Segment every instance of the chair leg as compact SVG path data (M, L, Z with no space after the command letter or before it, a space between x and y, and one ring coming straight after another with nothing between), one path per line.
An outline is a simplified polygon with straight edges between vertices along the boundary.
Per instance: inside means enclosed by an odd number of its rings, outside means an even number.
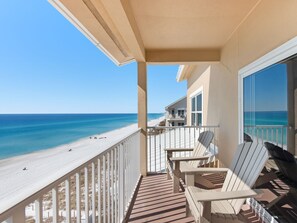
M170 158L172 157L172 152L167 152L167 164L166 171L167 175L166 173L167 176L167 180L170 180L171 178L170 172L172 169L171 167L170 169L171 162Z
M209 202L201 202L202 206L202 211L203 209L202 213L202 217L206 219L207 221L211 222L211 202L207 201Z
M171 180L171 175L170 177L169 169L167 167L166 172L167 180Z
M189 207L189 204L187 200L186 201L186 217L188 217L192 216L191 211Z
M174 162L173 177L173 193L177 193L179 192L179 188L180 182L179 180L181 175L179 162Z

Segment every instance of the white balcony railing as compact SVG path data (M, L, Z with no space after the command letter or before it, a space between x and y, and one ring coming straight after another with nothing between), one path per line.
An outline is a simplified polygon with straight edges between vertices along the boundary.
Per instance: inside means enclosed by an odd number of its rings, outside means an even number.
M185 119L186 117L186 115L185 115L171 114L169 115L168 115L167 119Z
M248 125L244 126L244 133L245 133L244 137L246 141L250 141L248 140L250 139L258 143L263 143L267 141L275 144L285 149L287 148L287 140L288 126L282 125Z
M52 180L47 185L35 190L29 195L19 199L15 198L11 200L16 202L0 201L0 222L13 223L17 223L34 222L38 223L45 222L80 222L85 223L94 222L122 222L126 219L131 202L141 178L140 171L140 130L137 130L124 139L120 141L86 162L76 167L69 172ZM217 153L216 133L219 126L201 126L197 127L189 126L183 126L181 127L148 127L148 172L163 172L165 169L165 155L164 148L172 148L193 147L199 136L200 132L208 130L213 131L215 136L211 146L212 153ZM191 152L185 152L176 155L189 156Z
M4 200L0 206L0 222L15 223L34 222L38 223L45 222L87 222L121 222L125 219L128 209L130 203L140 179L140 156L139 152L140 138L140 129L109 148L97 156L63 176L50 183L23 200L20 200L16 203L7 207Z
M219 126L187 126L165 127L161 126L159 127L148 127L148 160L148 164L147 168L149 173L165 172L166 162L166 155L164 149L167 148L193 148L198 138L200 133L204 131L212 131L214 134L214 138L210 147L211 153L216 154L218 151L217 142L217 138L216 134L218 131ZM190 156L192 152L181 152L179 153L175 153L175 156Z

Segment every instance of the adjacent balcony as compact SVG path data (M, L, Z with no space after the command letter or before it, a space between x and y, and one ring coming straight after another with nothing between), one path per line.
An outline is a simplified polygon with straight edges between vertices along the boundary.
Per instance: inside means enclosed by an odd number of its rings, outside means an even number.
M165 118L168 119L170 121L181 121L186 119L186 115L182 114L178 115L180 114L169 114L171 115L167 115L169 116Z

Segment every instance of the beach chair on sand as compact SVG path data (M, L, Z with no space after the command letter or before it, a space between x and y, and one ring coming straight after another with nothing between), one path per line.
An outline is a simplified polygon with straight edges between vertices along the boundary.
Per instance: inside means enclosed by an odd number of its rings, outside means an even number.
M189 166L193 168L196 168L200 166L208 163L214 159L214 156L207 150L214 136L214 133L210 131L205 131L200 133L197 143L194 148L169 148L164 150L167 152L167 175L168 179L173 178L173 193L179 192L180 180L184 178L180 171L180 166ZM188 151L192 151L192 157L173 157L173 152L185 152ZM209 187L215 186L209 181L205 179L200 176L198 176L199 183L204 184Z
M196 222L242 222L241 216L239 213L246 198L254 197L262 192L259 190L253 190L251 189L261 172L268 158L268 153L264 145L248 142L239 145L232 162L230 169L226 168L199 168L195 170L187 169L181 169L182 172L185 172L186 182L186 186L185 193L187 201L187 214L192 213ZM227 172L226 178L220 191L208 190L204 190L193 186L194 184L194 174L211 173L217 173L219 172Z

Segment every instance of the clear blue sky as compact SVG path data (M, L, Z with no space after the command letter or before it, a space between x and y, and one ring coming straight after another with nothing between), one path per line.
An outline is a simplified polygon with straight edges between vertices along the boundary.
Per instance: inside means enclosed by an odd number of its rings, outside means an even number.
M244 111L287 111L287 68L286 64L277 64L270 67L245 78L244 83Z
M136 63L118 67L114 64L104 55L54 8L46 0L30 1L21 1L11 0L1 2L0 13L0 25L1 29L0 42L0 113L122 113L137 113L137 80ZM149 66L148 73L148 112L163 112L165 106L186 94L186 83L176 83L177 66Z

